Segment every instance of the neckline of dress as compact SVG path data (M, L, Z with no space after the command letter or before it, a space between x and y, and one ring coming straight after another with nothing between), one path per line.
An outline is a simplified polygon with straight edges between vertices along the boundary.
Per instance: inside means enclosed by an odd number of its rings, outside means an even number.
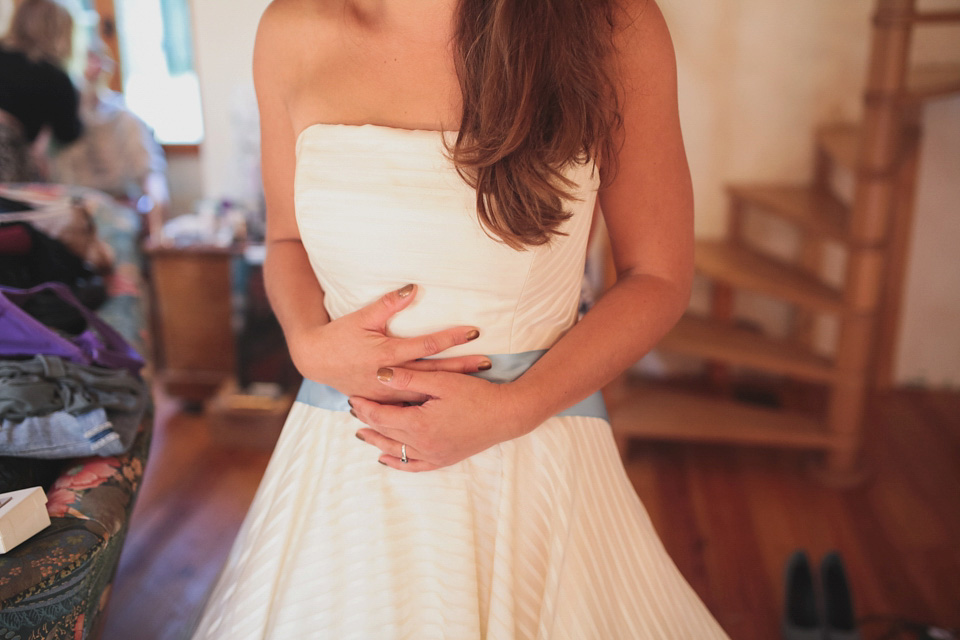
M436 136L456 135L458 133L455 129L450 131L440 130L396 127L392 126L367 123L361 124L327 123L318 122L308 125L301 130L296 139L297 146L299 146L300 142L309 131L317 129L330 129L344 131L382 131L395 134L404 135L415 135L435 137Z

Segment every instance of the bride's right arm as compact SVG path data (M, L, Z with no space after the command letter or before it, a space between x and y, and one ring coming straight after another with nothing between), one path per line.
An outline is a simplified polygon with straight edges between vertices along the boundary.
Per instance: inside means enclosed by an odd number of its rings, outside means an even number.
M266 240L267 256L264 268L265 283L272 308L283 328L292 353L297 342L296 338L313 328L327 324L329 319L323 304L324 294L312 271L302 244L294 213L295 134L288 109L288 96L294 85L294 74L297 67L296 48L280 46L291 19L283 3L274 2L268 7L261 20L256 37L253 64L254 79L260 115L261 147L261 167L267 214Z
M357 395L385 402L417 401L425 398L420 394L393 391L376 382L375 373L380 367L401 365L415 369L472 372L484 367L487 358L478 355L413 362L470 340L473 327L457 327L415 338L399 339L386 335L387 320L415 299L416 290L390 292L368 306L331 322L324 306L324 293L314 274L301 240L295 216L294 186L296 130L290 113L298 82L307 74L308 57L319 50L317 43L297 35L305 23L297 2L272 2L261 19L254 51L254 80L260 112L262 172L267 214L265 282L270 303L283 329L291 356L300 373L308 378L329 385L348 395Z

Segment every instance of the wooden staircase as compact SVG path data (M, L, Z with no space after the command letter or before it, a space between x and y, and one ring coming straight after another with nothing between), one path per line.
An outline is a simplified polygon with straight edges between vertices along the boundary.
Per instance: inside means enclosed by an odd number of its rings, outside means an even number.
M815 175L809 184L753 184L729 186L729 224L726 239L697 242L696 269L712 283L712 304L709 317L685 316L657 349L705 358L714 387L729 388L734 372L744 368L823 386L828 393L825 409L819 417L747 404L728 397L704 397L653 386L612 385L607 392L614 429L619 439L646 438L723 442L821 450L825 455L820 475L836 483L855 482L861 475L859 456L863 434L864 402L869 389L892 378L892 361L910 228L919 142L919 108L923 102L960 91L960 64L909 68L910 46L914 28L924 24L960 23L960 10L918 12L915 0L877 0L872 29L872 47L861 124L832 124L815 131ZM735 316L734 298L740 291L757 293L789 304L795 317L789 336L777 338L743 326ZM764 251L744 234L745 217L758 214L776 217L795 228L801 242L796 257L791 261ZM823 355L815 349L817 320L823 316L834 318L839 333L831 353ZM839 287L823 272L827 245L839 247L845 262ZM854 185L852 200L844 202L833 186L837 174L848 177Z

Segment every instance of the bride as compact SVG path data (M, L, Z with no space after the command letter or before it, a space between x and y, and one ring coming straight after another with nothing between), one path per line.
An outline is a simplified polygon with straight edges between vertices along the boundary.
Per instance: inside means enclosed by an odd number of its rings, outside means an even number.
M678 118L674 53L666 25L654 0L274 0L261 19L253 67L261 115L264 184L268 211L267 289L295 362L305 379L249 513L203 613L194 638L693 639L727 637L668 558L621 465L597 390L648 351L685 311L692 273L692 195ZM610 237L618 281L579 322L575 319L586 244L594 212L602 212Z

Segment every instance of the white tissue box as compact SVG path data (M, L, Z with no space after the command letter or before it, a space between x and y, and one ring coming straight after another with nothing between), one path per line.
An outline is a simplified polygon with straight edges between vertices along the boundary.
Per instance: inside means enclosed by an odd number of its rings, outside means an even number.
M7 552L45 528L51 524L46 508L46 497L41 486L18 491L0 494L0 551L0 555Z

